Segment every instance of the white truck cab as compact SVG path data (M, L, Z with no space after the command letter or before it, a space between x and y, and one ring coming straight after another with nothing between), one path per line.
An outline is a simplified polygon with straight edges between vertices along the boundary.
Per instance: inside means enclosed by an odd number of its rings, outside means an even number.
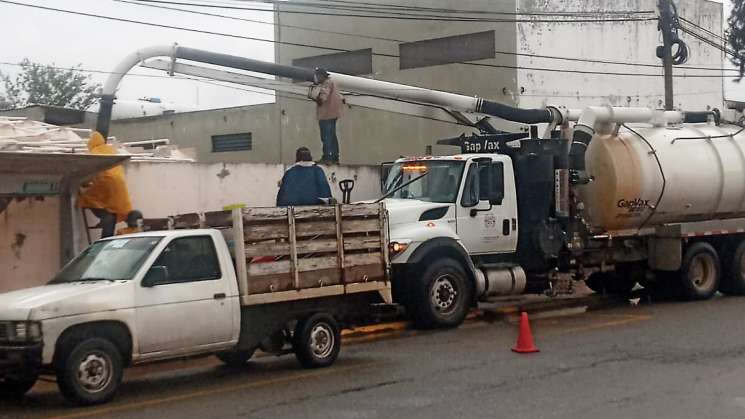
M396 299L412 311L421 326L446 326L460 324L470 305L487 291L487 278L473 263L478 259L491 260L495 263L510 261L517 249L518 224L514 174L511 157L499 154L462 154L454 156L403 158L391 164L382 186L386 197L385 204L389 215L391 260L394 270L394 292Z

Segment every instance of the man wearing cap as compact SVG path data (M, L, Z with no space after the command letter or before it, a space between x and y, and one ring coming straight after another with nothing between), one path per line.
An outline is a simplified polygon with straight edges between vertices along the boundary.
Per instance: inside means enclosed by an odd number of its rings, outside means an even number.
M319 123L321 141L322 143L323 155L319 163L326 164L339 164L339 149L338 140L336 132L336 125L337 121L341 116L344 104L344 100L342 96L339 92L336 84L325 70L316 68L314 75L314 84L309 90L308 97L312 99L316 102L317 116Z

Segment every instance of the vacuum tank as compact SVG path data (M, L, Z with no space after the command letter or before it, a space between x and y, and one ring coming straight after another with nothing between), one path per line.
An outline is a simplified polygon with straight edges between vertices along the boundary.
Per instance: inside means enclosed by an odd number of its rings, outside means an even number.
M577 189L585 206L586 217L594 232L618 232L669 223L731 218L745 216L745 131L734 125L685 124L675 127L621 127L617 134L595 134L586 152L587 172L593 181Z

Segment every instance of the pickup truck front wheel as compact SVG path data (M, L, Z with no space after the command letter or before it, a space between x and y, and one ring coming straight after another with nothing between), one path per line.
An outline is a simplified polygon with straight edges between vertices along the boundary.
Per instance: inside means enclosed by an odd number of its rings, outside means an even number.
M415 325L420 328L457 327L463 322L469 310L471 295L471 291L466 274L459 262L451 258L442 258L428 265L419 277L419 282L413 291L414 299L412 306Z
M317 368L329 366L334 363L340 351L341 343L341 333L337 322L332 316L324 313L317 313L297 323L293 339L293 347L296 357L303 367L308 368Z
M62 394L71 401L84 405L90 405L104 403L112 399L121 382L123 374L123 363L121 354L115 345L106 339L98 338L89 338L79 342L66 349L62 356L56 372L58 386Z
M0 379L0 398L18 398L23 396L36 384L36 378L30 378L21 380L9 378Z

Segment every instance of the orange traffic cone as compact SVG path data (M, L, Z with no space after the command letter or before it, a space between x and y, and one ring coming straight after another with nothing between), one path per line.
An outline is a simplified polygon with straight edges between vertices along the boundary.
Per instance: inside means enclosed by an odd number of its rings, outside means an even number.
M529 323L528 316L526 312L521 312L519 335L515 347L511 350L518 353L530 353L539 352L539 348L535 347Z

